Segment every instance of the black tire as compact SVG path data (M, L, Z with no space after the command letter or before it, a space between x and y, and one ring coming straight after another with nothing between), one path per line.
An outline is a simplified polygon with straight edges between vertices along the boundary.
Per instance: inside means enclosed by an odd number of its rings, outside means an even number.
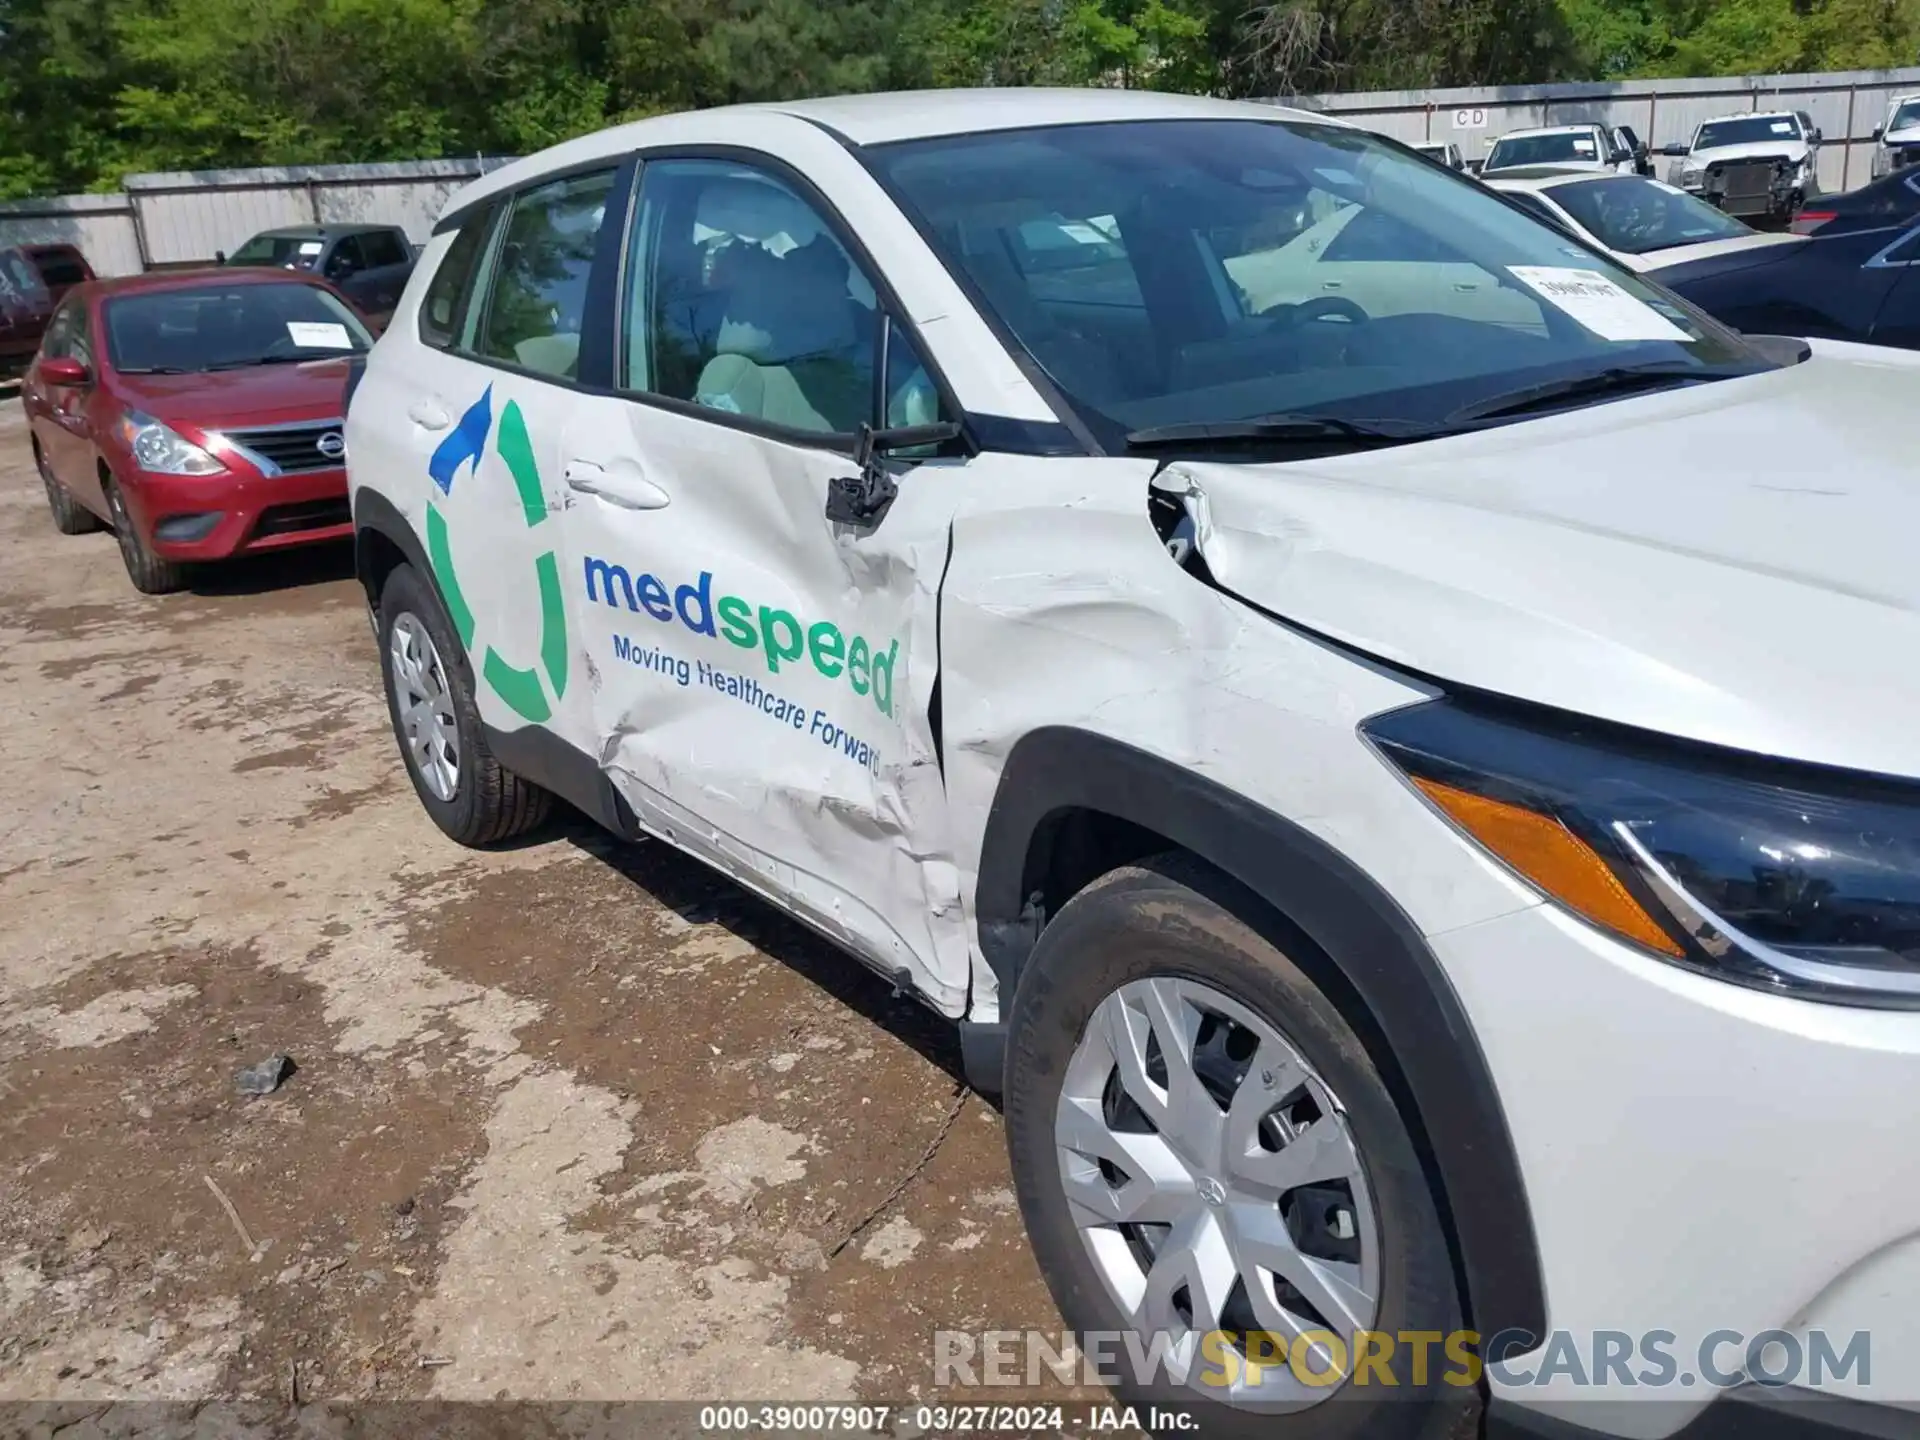
M424 808L442 832L461 845L480 848L533 832L546 822L552 809L552 794L502 766L490 751L474 700L471 666L433 587L409 564L396 567L383 585L376 622L382 676L393 732L407 773ZM404 614L416 617L428 634L442 661L455 722L459 764L451 799L445 801L430 790L407 743L391 657L393 626Z
M78 535L94 532L102 527L102 521L88 509L55 477L46 461L37 437L32 443L34 462L45 487L49 508L56 528L62 535Z
M1212 869L1173 854L1114 871L1073 898L1047 926L1020 977L1011 1017L1004 1103L1013 1178L1036 1257L1068 1327L1078 1333L1129 1328L1086 1254L1061 1184L1054 1117L1067 1065L1096 1006L1121 985L1151 975L1183 976L1204 982L1259 1014L1289 1039L1343 1102L1373 1196L1381 1249L1381 1291L1375 1329L1394 1336L1404 1331L1456 1332L1463 1323L1447 1239L1408 1129L1363 1044L1335 1004L1280 947L1241 917L1260 914L1256 901ZM1424 1388L1413 1389L1404 1359L1396 1359L1397 1388L1361 1390L1349 1385L1306 1410L1277 1414L1237 1410L1162 1375L1150 1385L1123 1383L1116 1387L1124 1402L1193 1416L1204 1435L1289 1440L1425 1440L1477 1434L1479 1396L1475 1387L1438 1383L1448 1365L1435 1345Z
M142 539L116 483L109 479L103 482L113 528L128 576L137 590L147 595L161 595L179 590L185 584L187 569L183 565L165 560L155 555Z

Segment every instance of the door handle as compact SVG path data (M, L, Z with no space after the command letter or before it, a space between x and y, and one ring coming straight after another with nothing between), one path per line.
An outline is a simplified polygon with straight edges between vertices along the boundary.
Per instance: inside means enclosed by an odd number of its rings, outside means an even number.
M415 401L408 409L409 419L424 429L435 431L444 429L452 422L449 413L436 402L427 400Z
M643 511L662 509L670 503L670 497L662 488L628 469L617 477L597 463L574 459L565 465L563 473L566 486L575 492L594 496L621 508Z

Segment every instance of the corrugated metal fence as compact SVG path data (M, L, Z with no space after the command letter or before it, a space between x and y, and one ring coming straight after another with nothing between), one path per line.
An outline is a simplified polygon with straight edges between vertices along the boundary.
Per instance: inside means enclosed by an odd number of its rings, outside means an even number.
M1724 115L1774 109L1807 111L1824 135L1818 168L1823 189L1832 193L1856 187L1869 180L1874 129L1883 123L1892 96L1920 91L1920 68L1876 71L1338 94L1298 97L1284 102L1331 114L1405 141L1453 141L1468 159L1483 158L1493 140L1511 130L1586 120L1629 126L1654 148L1689 141L1699 122ZM1666 163L1657 160L1658 174L1666 175Z
M77 245L101 275L133 274L151 268L210 263L220 251L231 251L260 230L287 225L326 223L380 223L401 225L415 243L424 243L446 199L462 185L505 162L492 156L458 160L145 174L125 177L123 192L0 203L0 245L59 242Z

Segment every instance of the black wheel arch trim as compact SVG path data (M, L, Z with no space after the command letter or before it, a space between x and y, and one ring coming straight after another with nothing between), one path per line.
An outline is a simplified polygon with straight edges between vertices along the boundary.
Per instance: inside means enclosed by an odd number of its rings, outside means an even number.
M545 789L623 839L638 839L642 833L633 814L592 757L541 725L506 731L482 723L488 747L501 765L526 780ZM365 536L376 533L394 545L406 561L424 580L445 612L447 605L421 540L399 509L380 493L362 488L354 497L356 576L365 591L370 612L377 615L378 585ZM471 659L463 651L457 658L469 686L475 682Z
M1363 1005L1388 1054L1378 1057L1401 1106L1408 1109L1454 1236L1467 1313L1480 1333L1545 1337L1547 1317L1543 1278L1519 1162L1490 1072L1458 997L1417 927L1385 892L1345 857L1300 827L1199 774L1121 742L1069 727L1048 727L1023 736L1006 760L985 829L976 900L979 942L1004 997L1010 997L1042 925L1029 900L1040 878L1032 871L1034 840L1051 818L1073 810L1092 811L1143 827L1216 867L1306 936Z

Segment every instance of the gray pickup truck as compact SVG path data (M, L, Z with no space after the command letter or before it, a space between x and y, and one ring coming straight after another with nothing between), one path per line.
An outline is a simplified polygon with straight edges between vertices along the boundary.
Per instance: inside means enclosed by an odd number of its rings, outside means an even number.
M382 325L392 312L412 272L416 253L403 228L384 225L310 225L285 227L259 232L230 254L216 257L226 265L301 269L316 273L345 294L370 320Z

